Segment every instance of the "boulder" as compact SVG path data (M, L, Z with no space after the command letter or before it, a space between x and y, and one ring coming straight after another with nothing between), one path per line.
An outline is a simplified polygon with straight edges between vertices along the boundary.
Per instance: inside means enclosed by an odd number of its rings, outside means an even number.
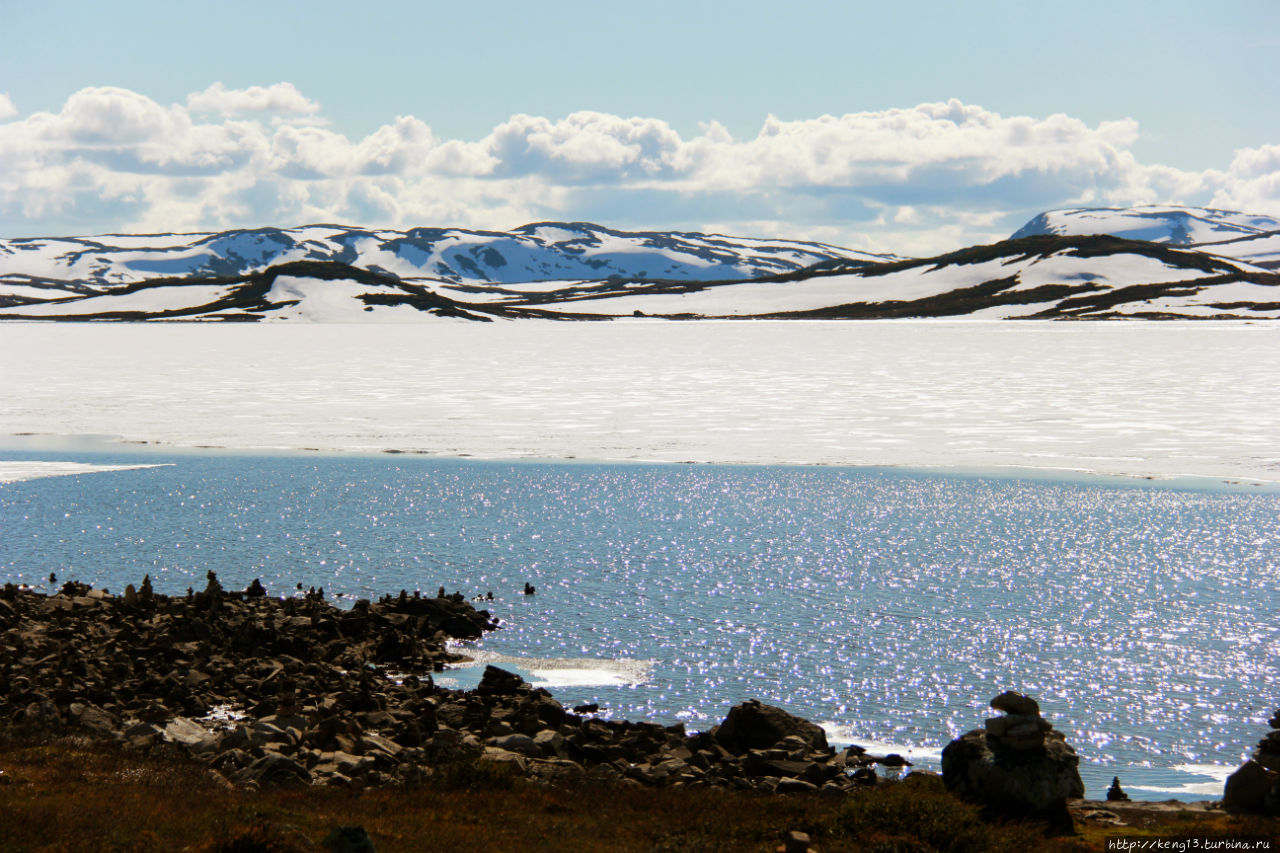
M794 830L789 832L782 845L777 850L778 853L810 853L810 845L811 841L810 836L806 833L798 830Z
M541 757L542 751L533 738L520 732L494 738L492 742L493 746L506 751L516 753L530 757Z
M1031 817L1048 820L1056 831L1071 832L1072 822L1066 806L1066 799L1084 797L1084 786L1078 771L1079 757L1062 735L1040 716L1035 700L1007 691L991 701L994 708L1011 711L1005 722L987 721L986 727L968 732L947 745L942 752L942 774L946 789L980 804L992 812L1005 815Z
M546 784L569 787L580 786L587 775L581 765L572 761L560 759L530 759L528 765L529 776L532 780Z
M1016 714L1040 717L1040 710L1036 700L1023 694L1012 691L1005 691L991 700L990 707L1011 714Z
M1280 710L1277 710L1269 722L1272 729L1258 744L1250 759L1226 780L1224 791L1223 806L1227 811L1238 814L1257 814L1273 816L1280 816Z
M1277 793L1280 789L1280 773L1268 769L1257 761L1249 760L1229 777L1225 784L1222 805L1227 812L1234 814L1263 814L1280 815L1280 811L1276 811Z
M69 707L68 713L71 720L81 727L103 734L113 734L119 727L119 721L111 714L103 709L91 704L72 702Z
M534 744L544 757L564 757L565 745L565 737L555 730L548 729L537 733L533 738Z
M333 853L376 853L376 849L370 837L364 828L360 826L340 826L331 831L322 842L322 846Z
M262 787L300 783L309 784L311 780L311 774L306 767L294 760L278 753L268 751L262 757L255 760L246 767L235 774L234 781L240 784L253 782Z
M519 675L492 665L487 665L477 688L477 692L482 695L512 695L520 692L522 688L528 688L527 682Z
M163 731L163 736L165 740L178 743L184 746L193 747L199 744L204 744L210 737L211 733L202 726L187 718L179 716L174 718L165 725Z
M520 774L526 773L528 768L527 756L495 746L486 746L479 760L487 762L493 762L499 764L508 764L515 768Z
M756 700L750 700L731 708L725 719L715 730L715 737L718 742L735 754L741 754L751 749L769 749L788 736L798 737L814 751L829 751L825 733L820 726L791 714L780 708L764 704Z
M1060 733L1052 732L1043 738L1039 748L1030 749L1006 745L982 730L973 730L952 741L942 752L942 771L947 790L980 802L996 811L1007 814L1049 817L1060 814L1068 798L1078 798L1084 796L1084 786L1078 771L1078 756Z

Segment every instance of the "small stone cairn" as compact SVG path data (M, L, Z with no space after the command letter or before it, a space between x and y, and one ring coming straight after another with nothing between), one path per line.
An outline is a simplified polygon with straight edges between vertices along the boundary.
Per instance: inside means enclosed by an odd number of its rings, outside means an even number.
M1224 791L1223 807L1226 811L1236 814L1259 814L1280 817L1280 708L1268 722L1272 730L1260 741L1251 758L1226 780Z
M1113 777L1113 781L1106 795L1107 802L1129 802L1130 798L1127 793L1123 790L1118 777Z
M1075 751L1040 713L1038 703L1030 697L1007 690L991 700L990 706L1005 715L986 719L983 729L975 729L952 741L942 752L942 775L947 789L961 796L981 803L990 811L998 814L1047 820L1059 832L1072 832L1072 820L1066 804L1067 799L1084 797L1084 786L1078 771L1078 757Z

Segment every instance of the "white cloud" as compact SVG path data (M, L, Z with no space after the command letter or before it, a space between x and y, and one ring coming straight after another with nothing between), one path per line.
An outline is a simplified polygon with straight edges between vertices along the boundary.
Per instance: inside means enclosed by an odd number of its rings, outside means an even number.
M1 95L0 154L0 219L28 234L131 230L187 230L325 221L388 227L431 225L507 228L535 219L592 219L619 228L674 228L769 236L808 237L870 250L919 255L1002 238L1041 210L1082 204L1205 203L1264 213L1280 213L1280 145L1241 150L1225 169L1193 172L1140 162L1130 149L1139 133L1129 118L1092 125L1071 116L1005 116L954 100L906 108L791 121L768 117L755 137L737 139L713 121L686 139L662 120L583 111L558 119L516 114L480 140L442 139L417 116L399 116L362 139L351 139L325 123L317 104L286 82L272 85L230 91L219 83L168 107L127 88L97 87L75 92L59 110L20 117Z
M498 174L539 174L565 181L646 178L672 172L671 163L684 143L666 123L656 119L628 118L594 112L577 112L560 121L518 114L497 127L482 143L496 160Z
M243 89L228 90L221 82L215 82L203 92L189 94L185 107L192 112L218 112L224 115L243 113L278 113L307 115L320 112L320 105L302 95L293 84L286 82L277 83L267 87L253 86Z
M18 111L7 93L0 92L0 121L5 121L18 115Z
M1211 200L1213 206L1250 212L1280 214L1280 143L1253 148L1237 150L1233 159L1225 174L1213 173L1217 187Z

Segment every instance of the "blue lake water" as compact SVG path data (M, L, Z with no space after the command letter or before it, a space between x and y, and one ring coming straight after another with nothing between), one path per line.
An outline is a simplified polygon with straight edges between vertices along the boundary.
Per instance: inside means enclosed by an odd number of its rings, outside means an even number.
M453 461L402 456L247 455L161 451L9 449L0 458L163 466L0 483L0 579L39 586L52 571L116 591L150 573L158 591L171 594L202 587L211 568L229 588L260 578L272 593L291 594L298 582L352 599L416 589L495 594L491 608L505 627L465 651L525 673L569 704L598 701L611 716L711 726L737 701L754 696L825 724L835 740L897 750L929 767L950 737L980 725L989 699L1007 688L1030 693L1079 752L1089 796L1101 796L1114 774L1140 798L1219 798L1222 780L1261 736L1280 697L1280 494L1241 487L1136 484L1128 481L936 474L892 469ZM474 668L444 674L464 687L479 674Z

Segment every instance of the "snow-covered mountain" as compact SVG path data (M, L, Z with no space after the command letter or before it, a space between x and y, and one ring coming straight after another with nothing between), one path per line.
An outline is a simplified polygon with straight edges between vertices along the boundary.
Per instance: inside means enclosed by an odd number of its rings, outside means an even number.
M1012 239L1043 234L1082 236L1100 234L1188 247L1270 268L1280 267L1280 218L1258 214L1247 214L1217 209L1151 205L1132 208L1082 208L1051 211L1038 215L1012 235Z
M183 276L228 277L257 272L273 265L298 261L332 261L408 279L425 278L461 284L492 284L574 279L641 278L684 280L746 279L801 269L823 261L884 261L892 258L812 242L740 238L676 232L621 232L588 223L533 223L504 233L447 228L418 228L403 232L320 225L189 234L124 235L0 240L0 281L46 288L66 286L78 293L103 293L150 278Z
M440 317L473 320L536 318L565 320L680 319L862 319L963 316L988 319L1181 318L1280 319L1280 276L1268 259L1280 232L1267 230L1269 217L1181 208L1140 208L1128 211L1061 211L1038 216L1011 239L922 260L875 256L818 244L674 233L627 234L584 224L536 224L504 233L435 229L375 232L329 226L205 235L186 240L171 236L0 241L0 319L414 322ZM1129 234L1139 222L1152 240L1086 232L1106 227Z

